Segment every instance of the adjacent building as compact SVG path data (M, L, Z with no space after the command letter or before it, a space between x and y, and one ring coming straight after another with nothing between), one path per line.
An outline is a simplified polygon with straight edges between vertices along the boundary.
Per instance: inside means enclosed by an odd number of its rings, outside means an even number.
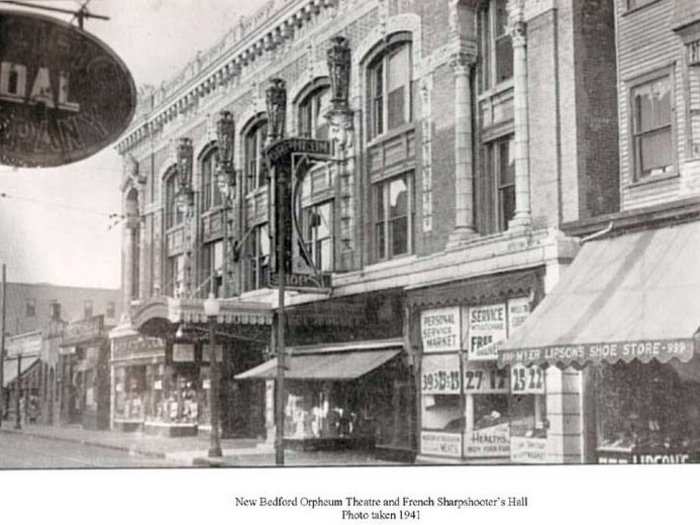
M294 272L331 275L330 287L287 291L286 440L301 447L372 446L388 455L432 462L508 462L534 456L551 463L582 460L584 429L569 422L582 416L584 381L576 368L532 368L532 377L514 377L510 368L498 368L499 347L547 296L577 253L579 230L561 228L615 212L632 196L619 191L628 178L625 162L619 170L618 134L627 132L618 122L615 11L620 0L585 1L351 0L271 0L253 16L239 21L209 50L188 63L177 77L141 94L135 120L119 144L124 163L123 321L112 333L112 426L172 434L200 432L208 423L211 358L222 361L219 385L223 434L272 437L274 433L274 333L279 299L269 280L273 251L270 172L264 153L271 125L266 98L271 83L285 86L285 135L332 141L332 157L309 168L293 194L296 225L292 246ZM221 300L215 323L217 347L212 352L204 303L209 292Z
M18 395L24 402L26 420L31 407L31 419L44 424L79 423L91 428L105 428L105 424L97 425L93 394L94 377L84 380L94 367L85 365L79 370L68 365L69 360L81 360L84 350L75 347L86 340L69 340L76 337L82 325L91 321L106 330L116 325L122 310L121 293L116 289L70 287L46 284L6 283L6 335L3 386L5 390L4 416L9 419L16 417ZM109 414L109 397L102 413ZM99 376L109 380L108 374ZM109 357L105 350L105 360Z
M700 5L692 0L618 0L614 1L618 73L619 157L619 212L562 223L562 230L583 239L581 250L562 280L505 346L500 361L528 377L532 371L562 367L568 383L581 384L583 396L565 396L561 401L567 416L564 422L565 434L581 443L581 453L570 460L607 463L674 463L697 462L700 458L700 379L698 361L700 314L700 278L697 269L700 252L700 126Z

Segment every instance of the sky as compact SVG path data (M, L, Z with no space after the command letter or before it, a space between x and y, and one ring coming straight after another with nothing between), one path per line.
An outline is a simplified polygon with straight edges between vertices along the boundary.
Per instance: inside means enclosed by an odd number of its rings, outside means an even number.
M60 285L115 288L120 286L122 229L108 214L121 212L120 198L121 160L113 144L89 159L57 168L18 169L0 165L0 220L2 236L0 240L0 262L6 263L8 282L45 282ZM205 50L219 40L240 16L247 16L266 3L262 0L91 0L87 7L93 13L110 17L109 21L86 19L85 28L97 36L118 54L132 73L137 87L146 84L157 85L176 75L199 50ZM35 4L74 9L82 3L77 0L34 1ZM43 13L67 21L72 20L70 15ZM0 2L1 9L16 9Z

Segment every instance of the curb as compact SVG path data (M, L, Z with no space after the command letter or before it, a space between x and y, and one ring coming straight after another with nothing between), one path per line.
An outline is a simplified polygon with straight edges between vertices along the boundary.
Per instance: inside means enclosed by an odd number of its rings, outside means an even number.
M46 440L64 442L96 447L119 451L126 452L132 455L162 459L167 459L167 454L164 452L152 451L125 446L109 444L107 443L85 439L62 436L57 436L12 429L0 428L0 432L37 438Z

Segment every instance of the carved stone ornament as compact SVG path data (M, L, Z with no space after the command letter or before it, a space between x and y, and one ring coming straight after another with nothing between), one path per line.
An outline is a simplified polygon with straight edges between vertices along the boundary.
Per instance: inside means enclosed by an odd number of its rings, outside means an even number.
M269 84L265 92L266 96L266 105L268 120L268 139L273 142L284 137L285 133L286 109L286 100L287 96L285 80L274 78L269 81Z
M351 64L351 51L348 40L342 36L336 36L331 39L331 45L327 52L327 62L331 87L331 100L334 110L346 110L348 106Z
M139 163L133 155L129 154L127 158L129 163L128 170L128 176L134 185L144 185L146 182L146 178L140 175L140 167Z
M524 0L510 0L507 2L508 22L508 30L511 35L513 46L524 45L526 41L526 25L524 15Z

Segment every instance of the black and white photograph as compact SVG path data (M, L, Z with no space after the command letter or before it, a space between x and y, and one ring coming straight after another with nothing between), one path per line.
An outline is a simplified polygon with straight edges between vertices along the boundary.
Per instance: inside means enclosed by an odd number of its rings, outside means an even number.
M211 503L205 515L220 522L286 519L294 523L463 522L473 519L523 523L562 520L589 490L600 492L600 507L635 497L639 514L659 511L674 498L693 508L687 485L700 464L700 234L700 1L685 0L1 0L0 10L0 514L13 498L69 516L86 500L124 520L138 499L155 518L165 506L173 524L203 517L193 510ZM585 512L607 515L596 503Z

